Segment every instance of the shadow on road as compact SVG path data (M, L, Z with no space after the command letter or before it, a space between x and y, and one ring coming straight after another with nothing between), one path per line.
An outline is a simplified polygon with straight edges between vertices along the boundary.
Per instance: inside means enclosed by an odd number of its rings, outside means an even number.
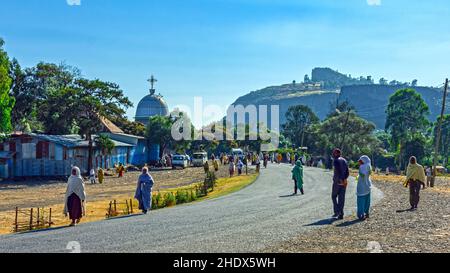
M336 227L346 227L356 224L363 222L362 220L356 219L355 220L349 221L336 225Z
M108 221L109 221L121 219L129 218L141 216L143 216L145 215L141 213L139 214L135 214L120 216L109 218L105 220Z
M15 234L28 234L44 232L49 231L54 231L69 228L73 228L68 225L66 225L64 226L56 227L52 228L47 228L35 230L19 232L17 233L12 233Z
M288 194L290 195L286 195L278 196L281 198L286 198L299 196L301 195L295 194Z
M397 210L396 213L403 213L408 212L412 212L415 210L409 209L406 209L402 210Z
M329 219L324 219L310 224L304 225L305 227L310 226L318 226L331 225L338 220L335 218L327 218Z

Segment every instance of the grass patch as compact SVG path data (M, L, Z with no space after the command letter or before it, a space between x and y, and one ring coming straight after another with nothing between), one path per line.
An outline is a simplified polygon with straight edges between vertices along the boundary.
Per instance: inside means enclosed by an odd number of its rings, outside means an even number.
M209 193L207 196L201 198L200 200L211 199L220 197L240 190L250 185L257 179L258 175L256 174L245 176L238 176L230 178L222 178L218 179L214 191Z

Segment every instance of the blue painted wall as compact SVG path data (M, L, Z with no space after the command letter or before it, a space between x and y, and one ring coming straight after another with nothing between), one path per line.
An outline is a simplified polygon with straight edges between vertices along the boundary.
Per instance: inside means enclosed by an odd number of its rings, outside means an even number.
M160 150L160 146L157 144L151 144L150 146L149 157L149 161L158 161L160 159L159 156Z
M134 165L145 165L148 161L148 157L146 140L139 140L137 144L137 146L133 147L130 152L130 163Z

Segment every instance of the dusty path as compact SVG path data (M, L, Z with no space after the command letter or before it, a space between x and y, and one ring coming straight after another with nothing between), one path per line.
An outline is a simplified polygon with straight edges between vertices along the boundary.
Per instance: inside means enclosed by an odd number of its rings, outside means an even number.
M322 221L322 228L298 235L283 243L267 248L265 252L324 252L328 253L343 252L343 253L377 251L398 253L423 252L450 253L450 182L447 180L438 182L435 188L429 188L421 193L421 199L418 210L413 212L407 211L409 207L408 196L408 189L403 187L401 182L389 182L377 181L373 184L384 192L385 196L378 204L373 207L371 218L364 222L356 222L351 216L343 222Z
M0 182L0 212L7 211L13 211L16 206L20 208L43 207L49 207L53 205L63 203L67 184L66 181L37 181L30 180L23 182ZM98 184L92 185L86 182L86 190L88 194L89 201L109 200L114 196L127 194L131 196L134 192L139 172L127 172L123 178L111 177L106 177L103 185ZM153 171L151 173L156 182L154 189L156 191L160 189L174 188L204 181L204 168L188 168L184 170L180 169L175 170ZM220 170L217 174L218 177L227 177L228 166L221 166Z

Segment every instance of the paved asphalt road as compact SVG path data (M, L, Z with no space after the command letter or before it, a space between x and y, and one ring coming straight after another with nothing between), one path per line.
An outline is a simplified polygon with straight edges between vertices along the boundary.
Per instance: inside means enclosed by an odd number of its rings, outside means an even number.
M269 169L262 169L261 175L255 183L236 193L212 200L190 204L154 211L149 214L85 224L75 227L13 235L0 236L0 252L70 252L66 245L73 240L79 242L82 252L156 252L160 253L183 252L234 252L255 252L270 245L290 238L308 229L317 227L332 215L331 192L331 172L313 168L305 168L305 187L306 195L288 196L293 193L293 184L290 173L291 165L269 165ZM346 209L349 215L355 213L355 181L351 180L348 191ZM376 188L373 193L374 203L382 198L382 193Z

